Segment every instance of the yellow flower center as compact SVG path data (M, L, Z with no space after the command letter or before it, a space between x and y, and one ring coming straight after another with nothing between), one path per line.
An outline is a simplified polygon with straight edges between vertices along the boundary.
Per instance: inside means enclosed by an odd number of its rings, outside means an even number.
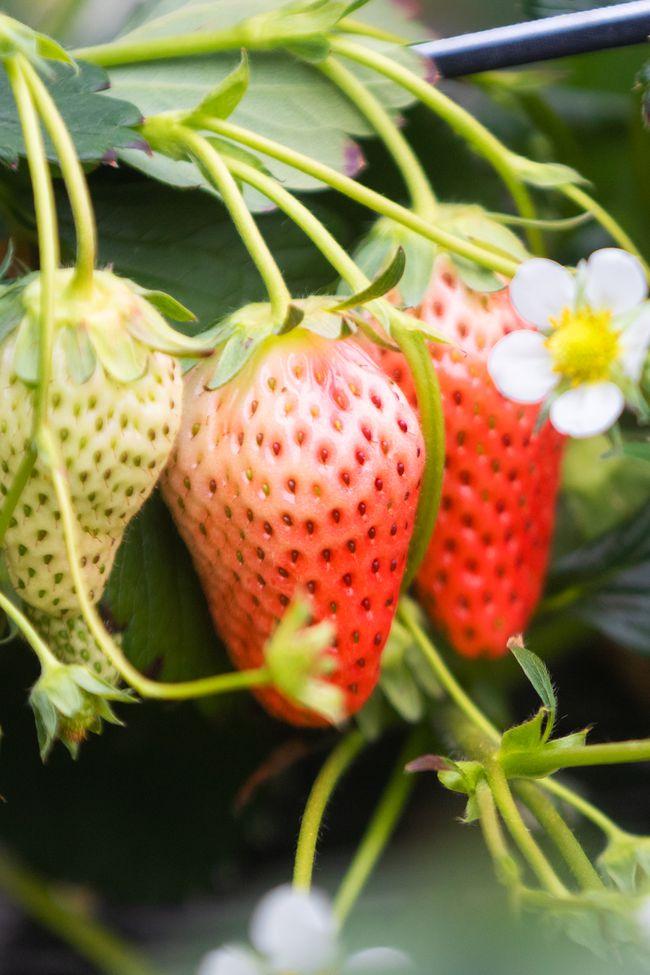
M577 309L565 308L557 319L550 319L553 331L546 341L546 345L552 357L554 371L568 380L573 385L596 382L609 379L613 365L619 357L620 350L618 334L612 326L612 314L608 311L596 311L588 307Z

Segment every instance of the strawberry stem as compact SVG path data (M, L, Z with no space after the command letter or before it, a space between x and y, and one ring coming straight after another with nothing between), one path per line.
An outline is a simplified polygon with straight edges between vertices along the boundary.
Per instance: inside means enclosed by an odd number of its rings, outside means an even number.
M58 938L73 948L96 968L107 975L157 975L156 970L132 948L125 944L102 926L86 911L74 907L72 900L62 897L60 891L55 891L42 879L18 863L4 850L0 854L0 888L29 915Z
M26 59L22 57L21 68L35 105L55 148L71 206L77 239L76 271L70 288L86 294L91 289L97 248L95 218L86 179L72 139L56 105L36 71Z
M294 867L293 883L295 887L308 891L311 887L317 843L325 810L339 781L367 743L360 731L354 730L342 738L330 754L314 782L306 805L301 824Z
M482 778L476 786L475 796L479 821L483 837L488 851L492 859L497 878L505 885L511 889L513 895L516 899L520 887L519 868L518 861L511 855L501 824L492 792L486 780Z
M43 669L49 666L60 666L60 663L32 624L22 612L4 593L0 592L0 608L15 624L36 655Z
M36 216L40 262L41 290L39 350L38 361L38 384L35 395L34 418L34 432L35 438L46 419L52 355L54 318L54 276L59 263L58 226L51 175L47 159L43 137L25 74L24 66L27 62L21 54L6 60L6 68L16 104L24 139L33 191ZM25 469L21 466L20 476L25 476Z
M535 817L539 824L554 843L576 880L584 890L603 890L605 886L600 876L587 856L583 848L551 800L531 782L520 781L515 784L515 791Z
M636 256L641 263L649 280L650 280L650 265L640 252L634 242L617 221L601 205L580 187L568 184L560 188L561 192L585 211L593 216L598 223L607 231L614 241L624 249Z
M474 244L440 228L432 221L424 220L410 210L392 201L332 168L286 146L225 120L202 116L200 123L202 128L263 153L315 178L373 211L389 218L449 251L505 276L512 277L518 268L518 262L503 255L494 253L484 247Z
M191 130L180 126L172 131L179 143L189 150L220 194L243 242L264 281L274 315L278 324L283 324L288 318L291 296L280 270L244 200L242 195L222 156L206 138Z
M368 121L387 149L401 174L410 196L412 210L423 219L433 219L436 208L436 199L427 176L417 156L398 128L390 114L366 86L348 69L338 60L330 56L317 65L320 71L342 91Z
M330 41L331 50L382 75L410 92L437 115L445 120L458 134L472 145L493 167L508 189L521 215L535 220L536 210L528 188L522 183L512 163L509 150L484 126L474 116L435 87L392 59L367 47L346 39L332 37ZM544 252L543 238L538 228L530 227L528 231L529 242L534 252L540 254Z
M401 751L392 774L380 799L352 861L340 885L334 901L335 913L341 925L345 922L388 843L411 795L415 782L414 776L405 773L405 765L422 752L426 738L424 729L419 728L412 733Z

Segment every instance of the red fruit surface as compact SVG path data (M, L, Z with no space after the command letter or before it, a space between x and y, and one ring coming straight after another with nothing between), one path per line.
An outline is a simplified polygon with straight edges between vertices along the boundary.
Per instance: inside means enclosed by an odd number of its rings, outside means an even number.
M469 657L498 657L506 652L509 637L524 630L539 600L546 573L553 530L563 442L563 438L547 423L536 433L539 406L522 406L504 398L495 387L486 368L489 351L508 332L527 327L512 307L507 289L488 295L467 290L447 261L439 261L430 287L416 315L436 327L455 345L431 345L443 397L447 446L441 507L433 537L417 577L417 595L433 621L459 653ZM416 397L408 368L400 353L377 349L385 372L401 385L413 405Z
M196 565L217 628L238 668L259 667L263 662L263 647L297 589L311 596L314 620L330 620L336 628L336 643L330 650L338 664L331 680L344 690L347 712L353 714L364 704L378 680L381 655L395 613L415 516L425 451L417 417L400 389L353 340L331 342L299 328L285 337L271 339L230 383L212 392L205 387L215 367L213 360L195 367L186 378L182 426L163 484L163 493ZM299 725L323 725L323 718L294 706L275 690L264 688L256 694L273 715Z

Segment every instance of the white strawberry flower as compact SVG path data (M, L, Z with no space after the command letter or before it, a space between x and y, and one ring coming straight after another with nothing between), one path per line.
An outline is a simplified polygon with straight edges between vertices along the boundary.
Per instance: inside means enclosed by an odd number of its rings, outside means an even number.
M371 948L344 958L341 949L338 924L330 900L320 891L302 891L286 885L270 891L260 902L253 915L250 926L250 937L252 948L236 945L228 945L209 953L201 963L197 975L326 975L353 975L365 972L374 975L403 975L411 970L409 960L403 953L391 948Z
M605 248L596 252L573 273L551 260L534 257L521 265L510 285L511 300L520 317L536 328L515 331L502 338L493 348L488 363L490 375L501 394L514 401L528 404L546 402L551 423L559 432L578 438L594 436L607 430L618 420L626 404L638 402L638 385L650 343L650 306L647 281L640 260L617 248Z

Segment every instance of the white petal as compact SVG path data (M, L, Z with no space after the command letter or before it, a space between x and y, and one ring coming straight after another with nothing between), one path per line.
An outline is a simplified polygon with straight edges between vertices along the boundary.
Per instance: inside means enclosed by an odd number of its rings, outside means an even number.
M499 340L490 353L488 361L488 370L493 381L502 395L517 402L526 403L536 403L541 401L559 381L558 375L553 372L551 355L545 345L544 335L536 331L524 329L510 333Z
M616 422L624 408L624 397L619 387L610 382L597 383L581 385L562 394L550 406L550 421L558 431L576 438L586 438L605 432Z
M197 975L264 975L262 965L251 953L244 949L236 946L225 946L206 955L199 967Z
M270 892L260 903L251 921L251 940L255 948L267 958L274 971L283 972L289 971L298 975L309 975L327 968L335 960L338 949L338 928L328 897L316 891L308 892L296 890L290 886L282 886Z
M615 314L622 314L635 308L644 301L648 292L647 282L643 268L638 259L624 250L613 248L604 248L593 253L587 263L585 287L585 301L594 309L609 309Z
M341 975L356 975L360 973L391 975L399 975L406 972L413 971L411 960L402 952L392 948L378 947L359 952L348 958L342 970Z
M558 315L565 307L574 307L576 296L576 285L575 280L568 270L556 262L542 258L534 258L523 263L517 271L510 285L510 296L515 309L523 320L542 329L549 328L549 319Z
M640 378L650 345L650 305L646 304L640 312L622 331L619 338L621 349L621 364L625 373L636 383Z

